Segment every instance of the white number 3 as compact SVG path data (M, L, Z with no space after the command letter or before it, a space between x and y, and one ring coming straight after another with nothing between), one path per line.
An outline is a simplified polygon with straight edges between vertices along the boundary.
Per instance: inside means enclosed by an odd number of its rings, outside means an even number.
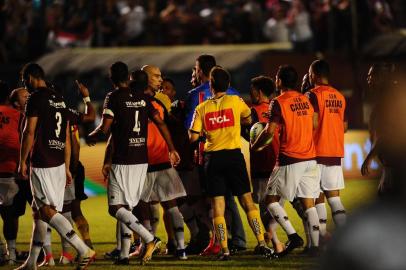
M59 137L61 130L62 116L60 112L56 112L55 117L57 120L57 124L56 122L57 128L55 130L56 137L59 138Z

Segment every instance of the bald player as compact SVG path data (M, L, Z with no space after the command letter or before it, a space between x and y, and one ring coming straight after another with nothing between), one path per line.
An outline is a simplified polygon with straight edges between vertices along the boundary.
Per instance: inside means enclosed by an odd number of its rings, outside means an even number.
M148 75L148 84L150 89L154 95L153 96L161 102L164 106L167 111L170 112L171 108L171 101L168 95L162 93L162 88L163 80L161 72L159 68L155 66L150 65L146 65L141 68L141 70L145 71Z

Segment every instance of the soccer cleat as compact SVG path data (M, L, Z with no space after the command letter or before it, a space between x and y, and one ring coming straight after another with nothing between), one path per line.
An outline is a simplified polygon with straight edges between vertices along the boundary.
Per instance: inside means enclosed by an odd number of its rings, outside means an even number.
M106 259L113 260L117 260L119 258L120 254L121 251L116 248L111 251L112 252L107 252L104 254L104 258Z
M277 256L274 251L274 250L266 246L258 244L254 249L254 254L260 255L265 257L268 258L273 259L271 258L276 258Z
M186 260L188 259L186 253L185 249L179 249L181 250L176 250L176 257L180 260Z
M219 254L221 250L221 246L217 243L214 242L216 241L211 241L207 247L200 253L200 256L206 256L217 255Z
M59 260L59 264L63 265L72 264L73 264L74 260L74 259L73 255L67 252L62 252L62 254ZM45 259L46 261L46 256Z
M229 243L228 247L229 245L230 254L233 255L234 255L242 251L245 251L247 248L243 246L238 246L231 243Z
M289 240L288 241L285 245L286 247L284 251L283 251L281 255L285 256L286 255L296 248L301 247L303 246L304 242L302 238L296 233L295 233L288 236Z
M88 252L83 257L81 256L77 266L76 269L77 270L83 270L87 268L89 264L95 260L96 255L95 251L89 248Z
M117 259L114 263L116 265L127 265L131 264L129 262L129 258L119 258L121 259Z
M55 263L52 253L48 254L47 254L44 259L42 263L38 265L40 266L39 267L47 266L51 267L55 266Z
M161 244L161 240L159 238L155 237L154 238L151 242L150 242L145 245L144 253L141 260L141 265L143 265L147 263L147 261L151 260L153 253L158 249Z
M219 261L227 261L231 260L230 253L221 253L217 258L216 260Z
M143 244L140 242L136 243L138 242L133 242L131 245L130 250L129 257L133 257L138 256L142 253Z

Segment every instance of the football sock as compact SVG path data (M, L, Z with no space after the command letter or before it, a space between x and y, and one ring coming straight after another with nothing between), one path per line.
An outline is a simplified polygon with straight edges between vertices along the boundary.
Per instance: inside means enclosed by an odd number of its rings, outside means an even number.
M27 259L27 265L30 266L34 266L36 265L38 256L41 251L47 228L47 224L43 221L38 219L34 219L33 226L33 234L32 236L30 249L28 258Z
M311 207L305 211L305 213L309 227L312 246L317 247L319 246L319 218L317 214L317 211L315 207Z
M69 243L66 239L62 237L61 240L62 250L62 254L70 254L71 248L71 247ZM73 227L73 222L72 218L70 210L69 212L65 212L61 214L68 220L72 227ZM68 255L67 257L69 257Z
M346 220L346 214L345 209L341 201L340 197L336 196L338 197L332 197L327 199L329 204L330 205L333 219L336 225L337 226L341 226L345 224Z
M220 244L221 247L223 251L223 253L229 253L227 239L227 229L225 219L224 217L215 217L214 220L214 224L216 239Z
M131 230L139 235L144 241L146 243L153 241L154 237L139 221L131 212L123 207L121 207L116 213L116 218L120 221L127 225Z
M280 241L278 238L277 233L277 229L278 225L277 221L273 218L272 217L269 221L269 228L271 229L272 233L272 242L275 244L279 243Z
M277 202L275 202L268 205L268 209L271 213L274 218L282 227L288 235L295 234L296 232L288 218L287 214L283 207Z
M16 239L11 239L13 240L6 240L8 253L9 253L9 259L13 261L16 261Z
M80 255L80 256L84 256L90 248L85 245L85 244L79 237L75 232L71 224L64 216L59 213L57 213L50 219L49 223L54 229L58 231L59 234L73 246Z
M157 230L157 228L159 224L160 215L160 211L159 207L160 207L159 203L153 203L155 204L150 204L151 219L150 220L151 225L152 229L152 234L155 235Z
M184 221L189 230L191 235L191 239L195 239L197 236L199 232L199 230L194 212L192 207L186 203L183 203L179 208L179 209L183 215Z
M258 210L252 210L248 212L247 215L248 222L254 234L257 239L258 243L265 244L264 235L264 229L261 221L260 214Z
M89 225L86 219L83 215L79 215L81 216L77 216L74 221L81 236L84 241L89 247L93 249L93 246L90 237L89 229Z
M170 222L171 222L173 230L175 233L175 237L177 244L177 249L183 249L185 248L184 239L184 233L183 218L177 206L171 208L166 210L170 218Z
M131 238L132 232L125 224L120 222L121 232L121 242L120 259L128 258L129 256L130 247L131 243Z
M46 234L45 235L43 248L44 248L46 255L48 255L52 254L52 231L51 227L47 224Z
M325 203L320 203L315 205L319 219L320 225L320 236L325 236L327 232L327 212L326 208Z

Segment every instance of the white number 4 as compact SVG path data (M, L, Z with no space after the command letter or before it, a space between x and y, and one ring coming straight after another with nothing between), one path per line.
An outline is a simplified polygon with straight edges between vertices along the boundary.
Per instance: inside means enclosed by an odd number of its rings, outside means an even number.
M140 122L138 121L139 115L139 111L137 111L139 110L135 111L135 122L134 126L133 131L138 133L139 134L141 130Z
M59 138L59 137L61 130L62 116L60 112L56 112L55 117L57 120L57 128L55 130L56 137Z

